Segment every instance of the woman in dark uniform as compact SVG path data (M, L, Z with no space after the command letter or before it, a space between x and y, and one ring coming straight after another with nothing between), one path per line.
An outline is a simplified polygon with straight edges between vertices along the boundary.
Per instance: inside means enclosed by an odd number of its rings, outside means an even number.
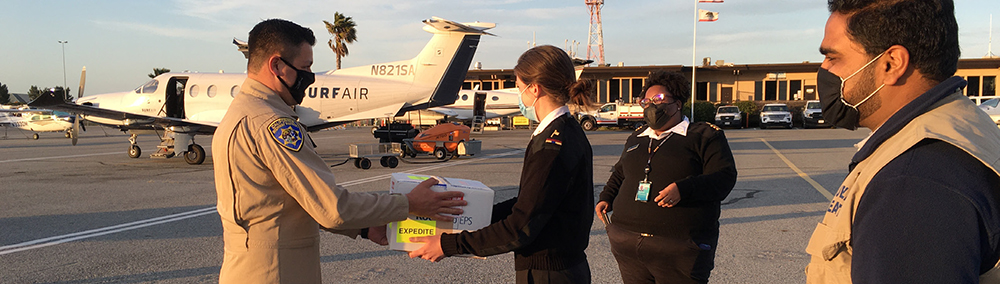
M606 227L613 254L618 262L624 283L706 283L714 266L714 256L719 234L720 203L730 192L736 183L737 171L733 156L724 133L717 126L704 122L691 123L681 112L683 102L690 98L689 81L680 73L658 71L650 74L644 87L644 98L639 102L643 107L647 126L637 130L627 139L624 150L595 207L598 216L605 220L608 212L615 210Z
M529 120L540 122L527 147L517 197L494 206L492 224L478 231L414 238L414 242L427 242L425 246L410 253L410 257L419 257L433 261L457 254L472 254L483 257L514 251L517 283L591 283L590 270L584 251L588 246L593 217L590 211L594 203L593 186L592 149L584 131L568 110L567 102L588 107L592 83L588 81L577 81L572 61L562 49L547 45L533 48L521 55L514 70L521 103L521 111Z

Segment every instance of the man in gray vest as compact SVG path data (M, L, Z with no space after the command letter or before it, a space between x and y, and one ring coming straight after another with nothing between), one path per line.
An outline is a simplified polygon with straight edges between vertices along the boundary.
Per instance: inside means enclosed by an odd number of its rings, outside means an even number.
M826 57L817 76L824 116L838 126L851 129L862 126L873 130L871 136L862 141L850 164L850 173L835 193L822 222L818 224L806 250L812 257L806 271L808 283L997 283L1000 236L1000 177L997 172L1000 158L1000 129L962 93L967 81L954 76L959 56L958 29L952 0L829 0L830 13L820 51Z

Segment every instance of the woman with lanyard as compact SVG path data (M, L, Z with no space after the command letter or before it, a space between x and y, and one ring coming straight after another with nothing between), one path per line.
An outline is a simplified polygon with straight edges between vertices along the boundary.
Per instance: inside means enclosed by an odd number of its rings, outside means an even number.
M683 102L690 98L689 81L680 73L657 71L647 77L641 101L647 126L639 129L627 138L624 150L601 194L595 211L605 224L613 255L618 262L624 283L706 283L714 266L714 257L719 234L720 203L730 192L736 183L737 171L733 156L723 131L711 124L704 122L691 123L681 112Z
M539 123L527 147L521 173L519 193L516 198L495 205L493 209L493 223L485 228L471 232L411 238L415 242L427 242L423 247L410 253L410 257L419 257L433 261L457 254L473 254L479 256L489 256L514 251L516 283L591 283L591 275L585 252L588 245L593 216L590 211L594 203L592 151L591 146L581 126L568 111L567 102L583 106L590 106L591 81L576 81L573 63L565 51L550 45L531 48L520 56L514 69L520 100L522 114L529 119Z

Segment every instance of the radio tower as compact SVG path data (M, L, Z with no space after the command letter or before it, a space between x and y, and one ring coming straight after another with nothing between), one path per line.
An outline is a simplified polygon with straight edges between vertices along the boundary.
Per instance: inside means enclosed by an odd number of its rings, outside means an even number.
M587 60L593 60L598 63L598 66L604 66L605 62L602 27L601 16L601 8L604 4L604 0L584 0L587 6L590 14L590 21L587 52Z

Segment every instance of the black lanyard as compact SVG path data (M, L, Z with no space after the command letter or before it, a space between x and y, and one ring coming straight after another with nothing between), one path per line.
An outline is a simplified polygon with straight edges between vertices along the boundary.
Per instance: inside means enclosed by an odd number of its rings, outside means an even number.
M648 181L648 175L651 171L651 160L655 152L675 133L670 131L667 136L662 139L658 146L654 149L652 146L653 141L653 137L650 137L650 141L648 149L649 155L647 161L646 167L644 168L644 172L645 176L643 181L646 182Z

